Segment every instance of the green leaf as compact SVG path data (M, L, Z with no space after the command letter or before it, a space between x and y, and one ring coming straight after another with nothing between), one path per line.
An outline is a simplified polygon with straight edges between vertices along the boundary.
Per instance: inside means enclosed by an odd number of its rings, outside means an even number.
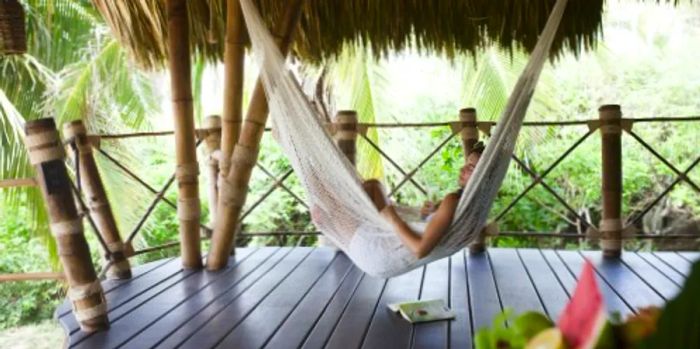
M692 268L691 273L687 279L683 288L680 293L672 300L668 302L659 320L657 327L657 331L639 345L639 349L688 348L700 348L700 296L700 262L695 262Z

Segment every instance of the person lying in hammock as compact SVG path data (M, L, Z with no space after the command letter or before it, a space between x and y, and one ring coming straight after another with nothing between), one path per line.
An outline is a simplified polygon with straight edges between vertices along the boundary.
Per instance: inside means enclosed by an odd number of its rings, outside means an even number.
M363 187L372 200L375 206L392 225L405 246L411 250L417 258L422 258L428 255L448 230L451 223L464 187L468 182L484 150L484 143L480 142L475 145L467 158L465 165L460 170L458 181L459 189L446 195L441 202L434 206L431 202L426 202L421 210L421 214L427 217L427 225L422 235L415 232L409 225L397 212L396 208L387 197L385 188L379 180L373 179L364 182Z

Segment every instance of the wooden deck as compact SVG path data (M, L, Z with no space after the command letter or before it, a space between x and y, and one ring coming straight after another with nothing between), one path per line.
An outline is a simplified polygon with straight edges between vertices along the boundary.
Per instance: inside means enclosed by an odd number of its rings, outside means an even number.
M138 267L132 280L124 281L107 281L103 283L109 307L111 330L87 335L81 332L66 303L57 308L56 315L70 337L68 346L78 348L300 348L469 348L476 329L490 324L495 315L508 306L518 312L529 310L543 311L556 319L568 300L585 257L595 261L601 287L610 310L628 313L641 306L663 303L679 291L693 260L700 258L699 252L625 253L621 261L603 261L598 252L588 252L523 249L489 249L488 253L475 255L460 253L400 276L386 280L369 277L354 267L345 255L325 248L271 248L241 248L226 270L218 272L182 270L178 259L162 260ZM458 315L455 320L429 323L413 326L385 309L390 302L421 299L444 298Z

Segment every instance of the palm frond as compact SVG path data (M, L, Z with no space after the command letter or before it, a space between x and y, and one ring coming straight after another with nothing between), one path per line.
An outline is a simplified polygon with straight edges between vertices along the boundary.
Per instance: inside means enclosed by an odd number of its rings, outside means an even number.
M365 52L361 50L348 49L332 64L333 78L329 80L333 85L333 89L340 98L338 105L343 109L355 110L358 114L359 122L374 123L377 118L377 102L376 85L371 78L376 75L381 77L381 73L377 63ZM382 160L380 154L367 142L360 139L357 143L357 152L358 156L356 168L363 178L383 178L384 174ZM380 143L379 134L376 128L368 130L367 137L376 144Z
M34 171L28 160L28 155L24 146L23 137L23 127L25 119L21 111L32 113L36 110L34 101L39 100L47 84L53 79L49 71L31 56L26 54L18 57L3 57L0 61L0 70L2 78L0 82L0 149L0 178L25 178L34 176ZM58 257L55 242L48 231L47 217L42 197L38 188L10 188L4 190L0 196L5 206L15 208L24 207L16 210L18 214L22 215L35 235L44 241L48 248L50 261L55 269L58 265Z
M22 139L24 121L58 114L59 121L85 117L92 131L114 130L127 127L136 128L147 126L146 117L156 109L158 104L153 94L148 77L135 69L118 43L104 38L108 32L99 14L87 0L52 1L48 0L23 0L27 21L28 55L0 57L0 146L0 178L21 178L34 176L33 169L28 162L26 151ZM36 235L45 242L53 265L58 267L58 261L55 242L48 230L47 217L40 191L36 188L16 188L3 191L0 196L4 206L22 216ZM105 178L107 183L116 183L115 187L134 188L112 179L119 172L109 171Z
M55 111L58 124L77 119L83 119L91 130L98 131L125 129L139 129L147 126L148 117L157 109L157 103L148 77L144 73L134 69L118 42L113 39L107 39L93 52L88 49L83 60L69 66L60 73L58 82L53 88L52 97L45 107L48 112Z

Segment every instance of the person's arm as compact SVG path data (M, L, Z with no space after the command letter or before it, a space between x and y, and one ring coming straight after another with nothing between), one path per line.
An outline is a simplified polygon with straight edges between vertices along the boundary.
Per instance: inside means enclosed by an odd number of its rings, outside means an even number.
M451 193L446 196L443 201L426 227L424 234L422 236L413 231L409 225L397 214L393 206L387 206L381 213L389 219L403 243L420 259L428 255L441 239L451 223L460 197L455 193Z

